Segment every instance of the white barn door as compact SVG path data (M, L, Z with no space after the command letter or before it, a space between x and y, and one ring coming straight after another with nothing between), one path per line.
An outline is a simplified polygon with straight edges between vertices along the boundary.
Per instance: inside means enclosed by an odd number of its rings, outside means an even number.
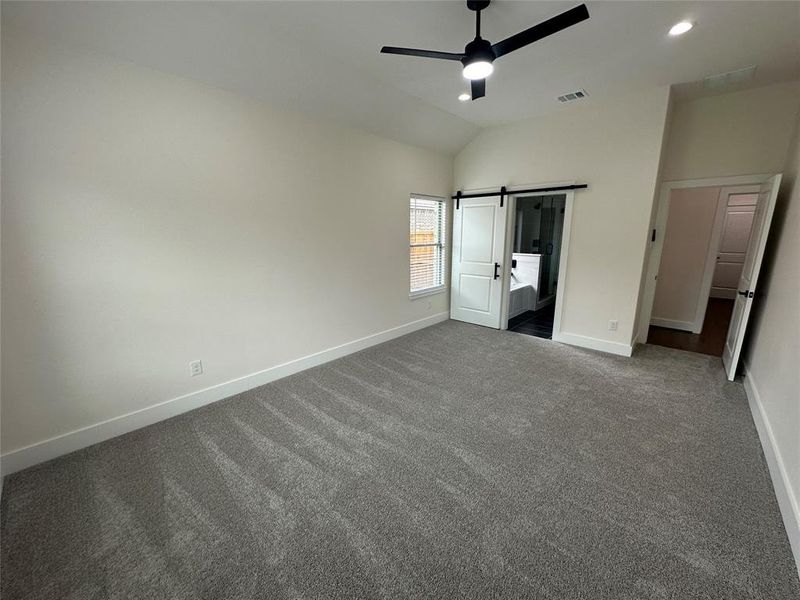
M751 309L765 247L781 179L781 174L772 177L760 187L758 203L755 212L749 241L740 278L732 316L726 340L722 358L728 379L733 381L735 377L744 337Z
M454 210L451 282L451 318L493 328L500 329L504 257L507 201L501 208L500 196L485 198L461 198L458 209Z

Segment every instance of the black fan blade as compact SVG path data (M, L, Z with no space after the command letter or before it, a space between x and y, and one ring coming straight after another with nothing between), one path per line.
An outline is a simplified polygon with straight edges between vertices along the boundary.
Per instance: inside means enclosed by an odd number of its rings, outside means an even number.
M587 6L582 4L530 28L492 45L492 49L497 57L504 55L565 29L589 18Z
M473 101L477 99L485 96L486 82L485 78L478 80L471 80L471 95Z
M464 53L454 53L434 51L408 48L392 47L385 46L381 49L381 53L383 53L412 56L448 60L459 61L464 57Z

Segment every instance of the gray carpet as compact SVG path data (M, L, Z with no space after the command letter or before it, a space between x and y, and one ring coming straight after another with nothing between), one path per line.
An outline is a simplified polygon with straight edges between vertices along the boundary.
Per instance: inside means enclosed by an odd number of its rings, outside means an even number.
M2 599L22 599L538 598L547 599L800 599L800 585L742 386L725 381L718 359L647 345L630 360L567 347L524 335L447 322L11 476L6 480L2 500Z

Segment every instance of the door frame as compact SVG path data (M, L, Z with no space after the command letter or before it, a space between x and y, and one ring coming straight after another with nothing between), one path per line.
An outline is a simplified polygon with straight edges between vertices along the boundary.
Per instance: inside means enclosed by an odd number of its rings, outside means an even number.
M565 190L558 192L547 191L518 194L513 188L556 187L574 185L576 180L567 181L521 184L507 189L508 210L507 215L504 263L508 267L503 269L503 292L501 308L501 330L507 330L510 298L511 261L513 253L514 231L516 215L517 195L527 197L565 194L565 209L559 261L559 271L557 280L552 340L557 342L562 329L562 323L566 276L572 224L575 190Z
M758 186L768 181L774 174L747 175L699 179L666 181L661 183L654 227L656 241L650 241L650 252L644 284L643 298L639 318L639 332L635 343L646 343L651 319L656 287L656 278L660 265L664 241L671 194L673 190L680 189L712 187L728 188L751 185ZM701 293L708 283L708 289L704 299L701 295L698 305L698 313L702 304L703 312L700 322L701 328L710 290L711 280L713 276L713 267L709 278L708 268L709 262L707 257ZM716 219L719 215L719 204L718 204L710 248L712 248L715 256L721 232ZM697 315L694 326L697 327Z

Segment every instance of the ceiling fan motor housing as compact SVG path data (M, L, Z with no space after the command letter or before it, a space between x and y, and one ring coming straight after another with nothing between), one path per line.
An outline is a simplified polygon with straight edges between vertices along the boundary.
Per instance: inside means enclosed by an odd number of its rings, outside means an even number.
M461 60L462 64L465 66L477 61L485 61L490 63L494 61L496 57L490 42L479 37L478 37L466 45L464 52L465 56Z

